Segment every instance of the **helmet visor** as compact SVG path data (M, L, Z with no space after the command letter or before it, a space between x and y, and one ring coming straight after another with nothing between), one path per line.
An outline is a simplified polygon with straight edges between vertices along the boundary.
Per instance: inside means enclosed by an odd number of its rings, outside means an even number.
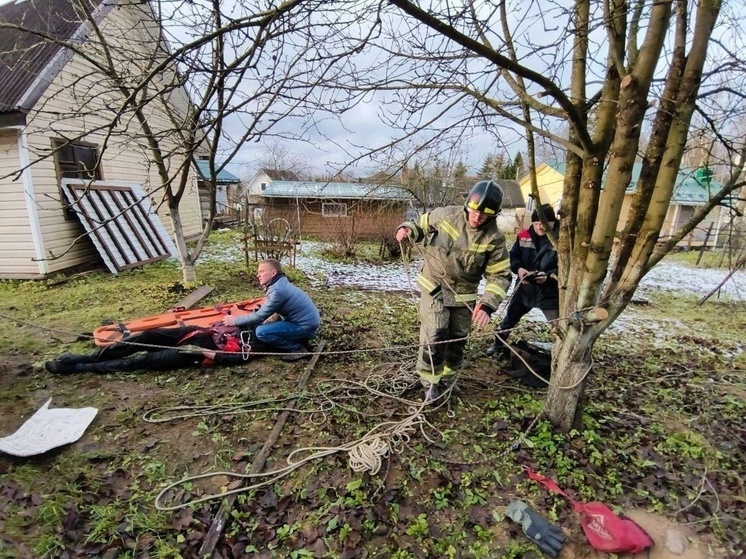
M466 203L467 208L476 211L489 215L495 215L496 211L488 207L484 207L480 208L479 200L471 200Z

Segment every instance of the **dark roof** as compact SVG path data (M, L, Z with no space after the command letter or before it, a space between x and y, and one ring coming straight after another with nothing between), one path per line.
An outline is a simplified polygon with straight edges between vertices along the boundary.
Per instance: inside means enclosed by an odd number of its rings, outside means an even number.
M295 172L287 170L273 170L265 168L261 170L273 181L297 181L300 179Z
M231 173L224 169L217 173L216 182L218 184L235 184L240 183L240 179ZM198 172L201 178L204 179L210 175L209 162L204 160L198 160L196 163Z
M500 179L496 179L495 182L503 189L503 200L502 207L510 209L515 208L521 208L525 206L525 204L518 180Z
M19 29L0 29L0 113L19 111L28 112L33 106L72 55L54 41L84 42L91 31L76 2L68 0L34 0L17 2L11 1L0 5L0 24L10 24L51 37L47 39ZM112 0L82 0L87 2L95 17L100 20L116 2Z
M277 198L302 198L325 199L356 199L379 200L403 200L408 201L412 199L411 194L403 188L395 186L357 183L315 182L295 181L272 181L261 194L262 197Z

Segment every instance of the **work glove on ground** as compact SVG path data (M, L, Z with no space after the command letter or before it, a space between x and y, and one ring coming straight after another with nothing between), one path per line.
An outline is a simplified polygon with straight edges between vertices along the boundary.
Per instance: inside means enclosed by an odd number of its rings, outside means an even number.
M551 557L557 557L559 553L562 549L565 541L565 537L562 531L559 527L552 524L525 503L521 501L513 501L507 506L506 515L521 526L525 534L533 543L537 545L542 552Z

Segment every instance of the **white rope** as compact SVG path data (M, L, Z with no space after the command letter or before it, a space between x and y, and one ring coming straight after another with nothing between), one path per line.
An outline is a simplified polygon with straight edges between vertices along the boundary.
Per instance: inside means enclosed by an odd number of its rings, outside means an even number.
M390 446L383 438L377 437L371 443L361 442L348 451L348 459L350 468L356 472L361 472L368 471L373 475L377 474L380 470L382 463L382 457L388 453Z

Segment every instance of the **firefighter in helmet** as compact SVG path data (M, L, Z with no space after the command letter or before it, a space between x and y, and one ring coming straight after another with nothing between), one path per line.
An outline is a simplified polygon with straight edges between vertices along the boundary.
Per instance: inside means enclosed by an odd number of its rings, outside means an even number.
M484 180L475 184L468 194L463 207L451 206L436 208L422 215L418 222L408 221L400 225L396 232L396 240L400 242L407 240L422 247L423 265L416 281L421 291L420 314L420 348L417 367L427 402L431 402L438 398L443 390L453 384L456 372L463 363L466 340L472 323L479 327L485 327L505 296L511 281L511 272L505 237L496 224L496 218L502 207L503 191L493 180ZM487 283L480 298L478 287L483 277Z

